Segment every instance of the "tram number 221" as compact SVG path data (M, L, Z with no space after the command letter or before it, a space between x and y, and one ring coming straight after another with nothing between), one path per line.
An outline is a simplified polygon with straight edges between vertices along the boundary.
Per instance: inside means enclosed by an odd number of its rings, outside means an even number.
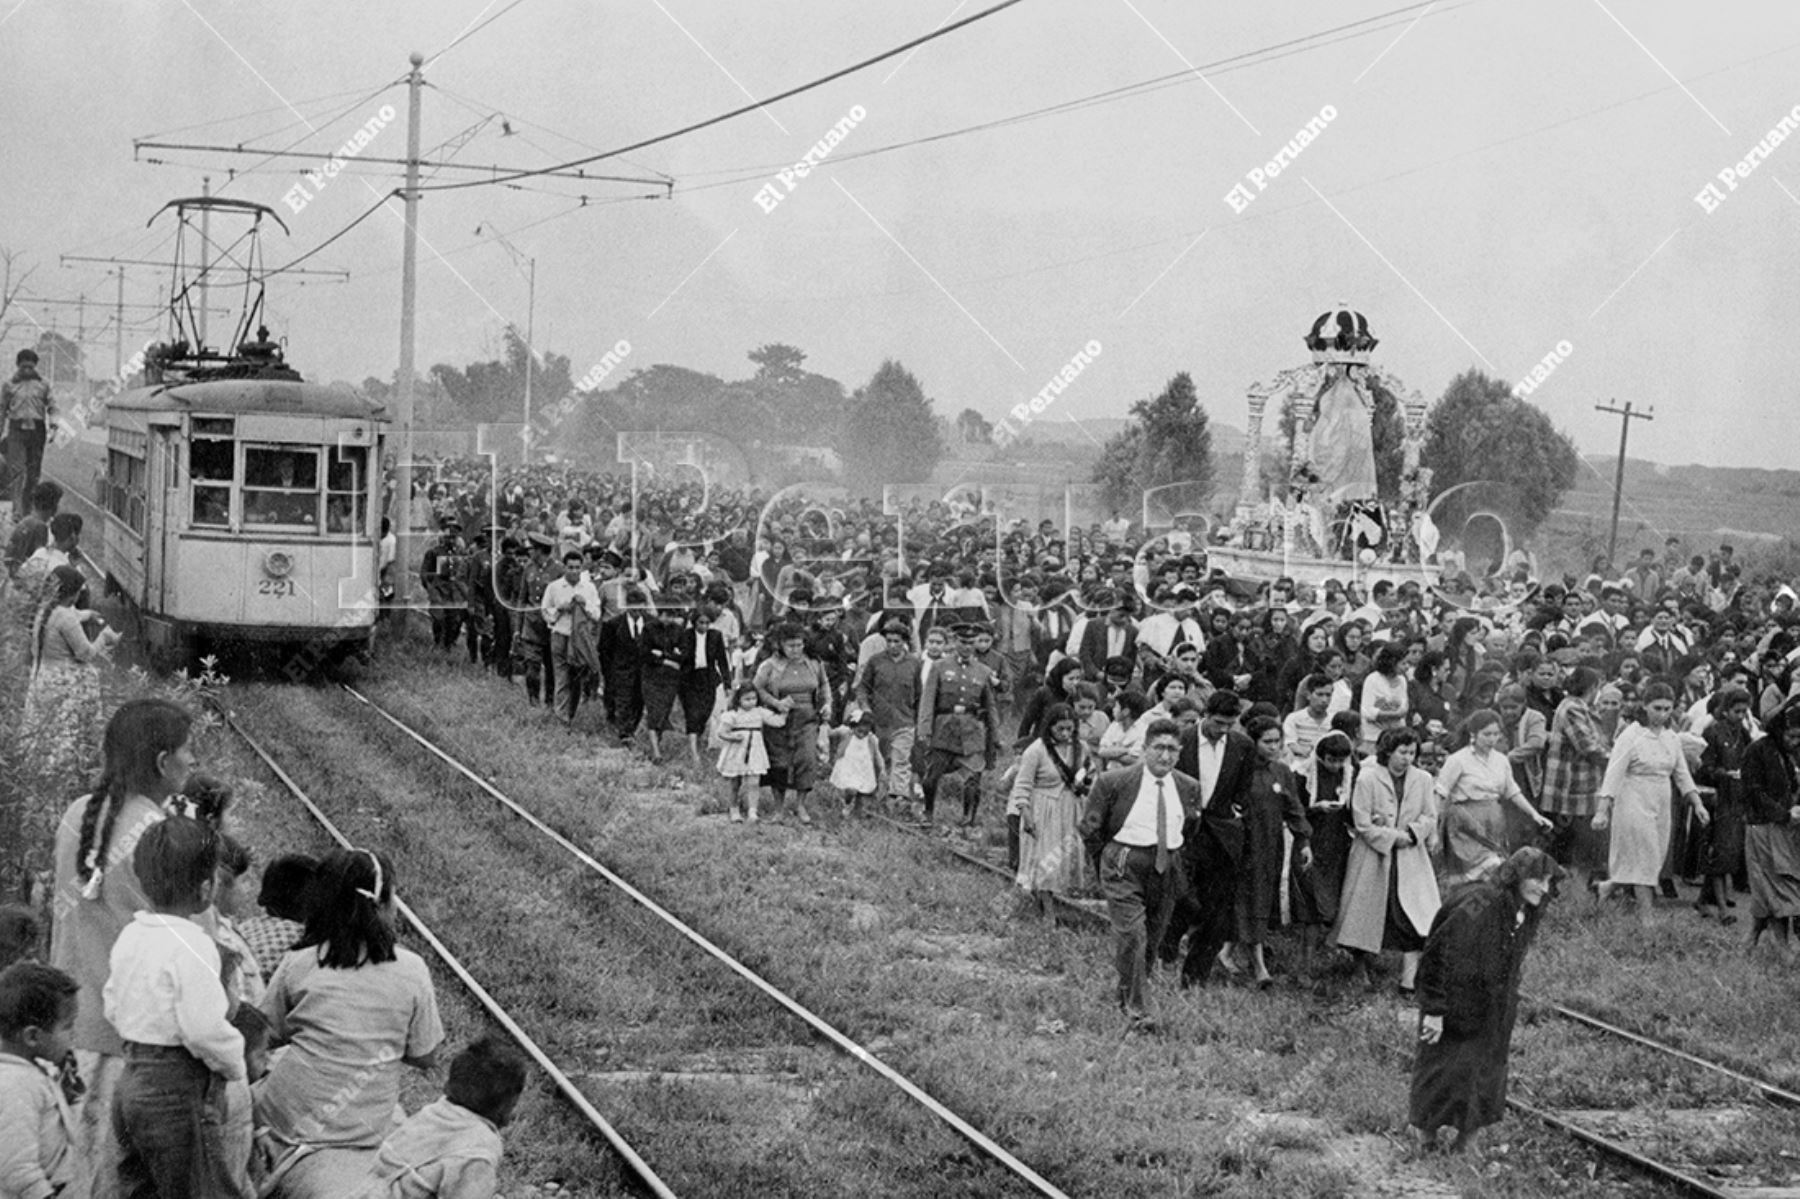
M278 597L291 597L297 593L295 583L292 579L283 578L279 579L263 579L258 582L256 590L259 595Z

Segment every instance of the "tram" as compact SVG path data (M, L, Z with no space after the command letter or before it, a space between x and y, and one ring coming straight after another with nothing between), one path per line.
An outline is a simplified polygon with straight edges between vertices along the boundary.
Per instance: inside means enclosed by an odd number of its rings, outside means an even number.
M251 642L272 653L300 651L309 666L340 659L367 648L379 607L377 581L383 445L387 419L381 406L346 388L304 382L262 327L252 340L243 333L262 306L259 293L235 332L230 353L215 353L182 337L151 348L145 364L145 385L117 394L104 405L104 463L94 463L92 501L102 527L85 535L87 554L105 574L109 592L121 596L154 664L174 667L230 643ZM208 198L176 202L185 227L190 209L210 207L274 216L265 206ZM82 448L99 451L97 429Z

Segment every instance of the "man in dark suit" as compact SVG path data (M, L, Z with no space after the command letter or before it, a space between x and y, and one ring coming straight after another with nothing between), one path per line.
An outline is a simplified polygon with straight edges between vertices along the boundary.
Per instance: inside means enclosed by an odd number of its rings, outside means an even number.
M1119 656L1134 661L1136 657L1137 631L1126 603L1113 592L1104 592L1096 601L1107 608L1103 616L1097 615L1089 620L1083 632L1079 656L1084 674L1091 681L1101 681L1108 660Z
M598 644L604 687L604 699L609 719L622 741L629 744L643 715L644 705L643 676L647 657L644 641L650 620L647 596L636 586L627 588L623 594L626 610L602 624Z
M1144 761L1136 767L1104 773L1093 784L1079 828L1090 854L1096 861L1114 935L1119 1002L1135 1029L1153 1029L1143 998L1151 954L1160 943L1183 883L1183 848L1201 797L1194 781L1173 770L1182 742L1178 723L1164 718L1153 722L1146 731Z
M1245 847L1241 805L1255 761L1255 745L1234 726L1242 702L1234 691L1221 690L1208 697L1204 719L1184 735L1175 769L1196 782L1199 799L1193 834L1183 843L1188 888L1179 901L1160 946L1159 957L1172 965L1179 955L1182 937L1191 931L1188 953L1181 972L1182 987L1204 984L1222 948L1232 938L1239 862Z

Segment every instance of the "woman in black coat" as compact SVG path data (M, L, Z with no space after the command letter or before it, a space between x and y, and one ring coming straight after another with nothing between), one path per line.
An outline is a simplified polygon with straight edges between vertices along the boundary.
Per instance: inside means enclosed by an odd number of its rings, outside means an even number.
M1038 687L1027 702L1018 727L1015 749L1021 751L1044 733L1039 725L1050 708L1058 704L1073 705L1075 688L1082 680L1080 661L1075 658L1062 658L1049 671L1044 684Z
M1433 921L1417 977L1420 1012L1420 1040L1411 1087L1410 1120L1426 1149L1438 1147L1438 1130L1449 1126L1458 1133L1450 1151L1469 1149L1481 1130L1504 1116L1510 1040L1516 1018L1522 964L1542 917L1542 906L1563 872L1549 855L1531 846L1516 851L1493 874L1452 893Z

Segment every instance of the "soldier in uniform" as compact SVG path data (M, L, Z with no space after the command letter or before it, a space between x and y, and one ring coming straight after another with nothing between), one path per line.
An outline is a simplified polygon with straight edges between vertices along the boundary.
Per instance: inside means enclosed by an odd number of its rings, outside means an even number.
M983 771L995 763L999 742L999 719L993 673L975 659L975 638L986 626L971 622L956 626L957 645L954 659L927 673L921 693L916 738L927 750L923 775L924 815L928 823L932 820L937 797L947 788L949 794L961 794L963 811L961 827L974 828L980 799Z
M500 535L494 569L483 586L488 608L488 620L492 633L492 664L496 673L510 684L514 669L514 644L512 614L506 599L517 588L517 581L523 567L520 542L510 535Z
M504 598L512 610L508 615L515 623L515 642L519 664L523 673L528 703L533 706L552 700L553 681L546 678L544 667L550 658L550 632L540 607L544 592L549 583L560 574L549 554L556 544L552 537L532 531L527 559L513 578L513 588Z
M466 583L461 565L465 554L459 522L451 518L443 525L440 539L425 551L421 566L433 631L434 644L441 649L453 649L462 627L466 598Z
M494 581L494 559L493 530L484 527L475 534L473 546L463 563L464 635L471 664L482 664L492 660L494 637L492 621Z

